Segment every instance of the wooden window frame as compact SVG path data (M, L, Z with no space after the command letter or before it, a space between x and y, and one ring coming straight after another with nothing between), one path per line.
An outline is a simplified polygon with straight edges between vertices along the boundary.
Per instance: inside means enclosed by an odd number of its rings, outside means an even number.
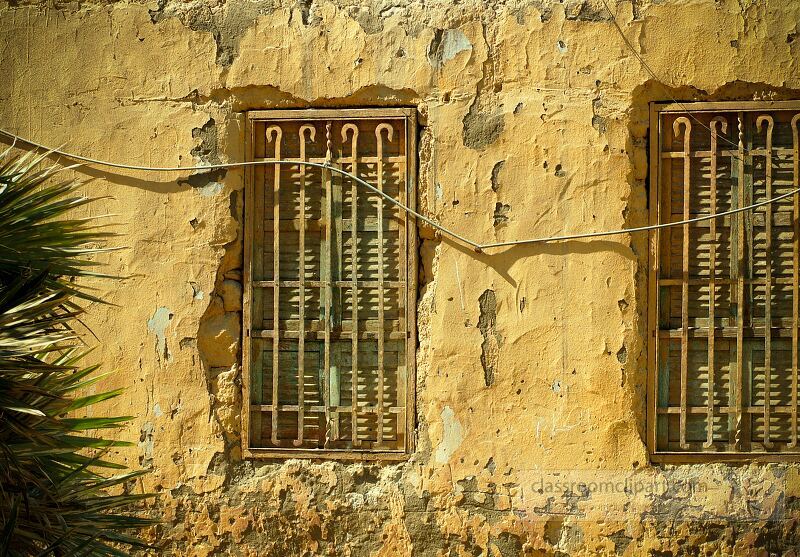
M646 405L647 448L652 462L657 463L742 462L783 462L800 460L800 445L789 451L771 453L763 452L699 452L658 450L657 441L657 394L658 390L657 337L659 333L659 284L658 279L659 267L660 231L651 231L649 235L648 290L648 351ZM694 114L704 112L735 112L739 113L759 111L800 111L800 101L726 101L722 102L650 102L649 162L650 166L649 176L650 184L649 199L650 225L662 224L661 181L661 162L662 144L661 115L667 113ZM794 188L800 187L798 183L798 168L800 156L795 140L794 151ZM794 208L795 228L798 217L798 203L795 195ZM797 351L797 332L793 332L795 355ZM797 289L797 275L795 271L794 288ZM797 381L796 362L793 379ZM792 328L797 331L797 317ZM683 227L676 227L680 233ZM742 152L741 142L738 151ZM795 259L798 250L795 246Z
M416 221L413 215L405 213L405 254L406 258L405 317L407 326L405 346L406 352L405 442L403 448L398 450L277 448L250 446L250 421L252 354L251 342L253 275L252 262L255 208L255 170L249 166L245 176L243 294L242 361L242 431L241 440L243 457L250 459L285 459L292 458L330 460L369 461L406 461L416 448L416 366L417 332L416 317L418 258ZM253 160L253 133L256 121L315 120L403 119L405 124L406 188L405 203L416 211L417 173L417 112L415 108L353 108L349 109L278 109L246 111L244 121L244 143L247 160ZM359 195L375 195L359 186ZM383 201L384 211L389 202ZM307 166L309 170L320 170Z

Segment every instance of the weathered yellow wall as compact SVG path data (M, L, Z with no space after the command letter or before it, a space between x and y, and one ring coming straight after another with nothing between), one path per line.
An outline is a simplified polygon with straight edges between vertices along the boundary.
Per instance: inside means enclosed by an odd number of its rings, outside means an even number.
M87 194L106 197L93 205L92 214L115 213L126 249L107 256L111 271L130 276L124 283L101 282L100 293L120 307L92 305L87 323L101 340L98 357L118 372L105 384L128 387L112 411L137 416L133 427L119 434L138 445L119 454L130 466L152 469L135 490L157 490L164 524L152 531L169 555L605 555L758 554L757 547L778 551L800 544L796 522L800 487L794 465L651 467L644 444L646 240L642 235L504 249L478 255L422 229L419 317L418 451L407 463L391 465L242 461L239 448L239 366L242 173L235 171L177 179L173 174L84 172L99 179L85 186ZM241 160L241 111L252 108L324 106L418 106L422 119L420 203L427 214L481 242L640 225L646 222L648 100L800 98L800 3L793 0L676 0L620 2L616 9L622 28L669 90L652 78L629 51L598 0L426 1L319 2L166 0L155 3L14 3L0 6L0 127L90 156L139 164L170 165ZM552 492L545 488L556 475L588 481L626 480L656 486L652 492ZM483 339L494 378L488 387L481 361ZM700 480L708 491L691 494L679 480ZM508 220L493 224L497 208Z

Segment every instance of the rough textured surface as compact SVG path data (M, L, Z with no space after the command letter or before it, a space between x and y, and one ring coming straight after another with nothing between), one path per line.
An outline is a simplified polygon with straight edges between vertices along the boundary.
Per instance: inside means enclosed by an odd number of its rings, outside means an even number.
M642 235L503 249L493 255L472 253L422 227L419 318L418 451L406 463L389 465L294 461L243 462L240 451L240 330L242 172L176 175L88 170L87 194L107 196L89 209L95 214L117 214L126 249L105 256L111 271L130 276L123 284L99 283L100 292L119 307L91 307L88 324L103 342L96 355L119 372L104 384L129 388L113 411L138 416L133 427L119 435L139 443L118 455L130 465L152 469L133 490L156 490L165 523L151 532L168 554L429 556L766 554L794 550L798 544L798 474L795 465L650 467L644 444L646 241ZM25 136L93 156L138 164L177 165L242 159L242 111L251 108L326 106L418 106L424 126L420 133L420 204L426 213L482 242L646 223L648 100L790 98L800 89L799 3L789 0L758 2L676 0L621 2L615 5L621 27L665 84L657 83L629 51L598 0L472 0L275 1L25 2L0 6L0 124Z

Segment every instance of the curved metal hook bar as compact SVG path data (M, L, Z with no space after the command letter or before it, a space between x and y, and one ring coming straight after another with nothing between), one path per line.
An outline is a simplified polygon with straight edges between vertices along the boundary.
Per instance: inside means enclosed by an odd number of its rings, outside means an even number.
M267 140L271 142L274 140L275 146L275 153L274 158L277 160L281 158L281 144L283 132L281 128L274 125L267 128L266 133ZM275 167L276 179L277 179L279 171L277 164Z
M347 141L348 131L352 131L351 149L352 169L356 169L357 159L357 145L358 141L359 133L357 126L351 123L348 123L343 126L341 131L342 141L345 142Z
M717 140L720 136L717 125L720 124L721 129L723 134L727 134L728 124L727 119L722 116L716 116L710 120L711 140L711 147L712 153L716 154L717 144Z
M348 131L351 131L353 136L352 143L355 148L355 144L356 145L359 133L357 126L351 123L347 123L342 127L341 131L342 141L346 143L348 136Z
M306 131L310 132L310 141L315 142L316 130L315 126L309 124L305 124L300 127L298 132L302 142L306 142L305 135Z
M728 123L726 118L722 116L716 116L710 120L710 124L712 133L716 135L718 133L716 128L717 128L716 124L721 124L721 130L723 134L727 134Z
M774 127L774 118L770 115L760 115L756 121L756 126L760 131L764 123L767 123L767 134L770 139L772 135L772 131Z
M691 122L687 117L682 116L675 119L673 123L673 131L677 139L681 134L680 127L682 123L684 127L684 138L685 146L691 132L692 127Z
M280 144L282 139L283 131L279 126L274 125L267 128L266 133L267 140L271 142L275 139L276 140L276 144ZM277 137L273 138L273 135Z
M387 132L387 137L389 142L393 142L393 128L391 124L385 123L381 123L376 127L375 132L376 138L378 139L379 143L382 142L381 131L386 130Z
M303 161L306 157L306 131L310 132L310 141L314 142L316 133L316 129L313 125L309 124L305 124L300 127L298 133L300 140L300 156Z

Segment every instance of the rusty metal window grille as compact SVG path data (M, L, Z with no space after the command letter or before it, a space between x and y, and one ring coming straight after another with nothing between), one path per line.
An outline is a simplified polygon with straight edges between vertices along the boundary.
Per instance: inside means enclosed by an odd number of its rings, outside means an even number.
M245 454L252 457L402 458L413 449L415 365L416 229L407 214L350 179L329 170L298 164L253 166L248 175L245 212L244 399L250 410L243 413L243 438ZM350 110L288 110L248 112L248 150L251 160L301 160L332 165L362 178L403 203L415 207L416 113L413 109L358 109Z
M712 220L651 232L649 308L648 445L654 461L738 460L743 459L777 460L800 457L798 442L798 375L800 204L796 195L772 204ZM798 187L798 126L800 102L730 102L651 105L651 177L650 203L652 224L686 220L703 214L724 212L779 196Z

